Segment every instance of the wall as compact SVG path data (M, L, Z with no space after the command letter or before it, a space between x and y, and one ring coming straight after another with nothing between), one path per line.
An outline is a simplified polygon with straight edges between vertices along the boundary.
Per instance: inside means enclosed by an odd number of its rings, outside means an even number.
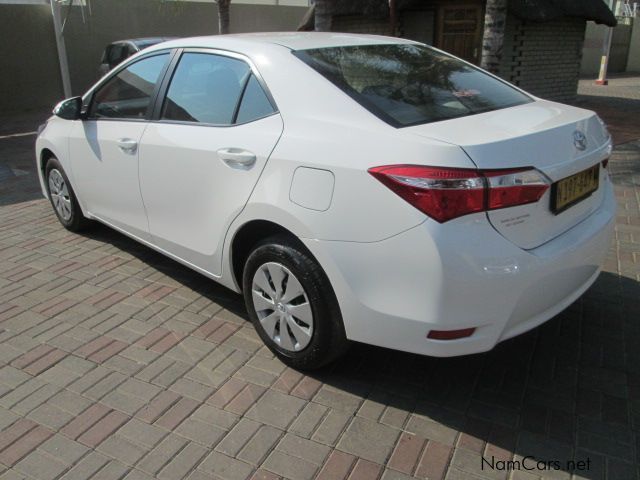
M0 72L0 114L15 110L26 110L56 103L61 98L62 87L50 8L48 5L0 5L0 16L3 20L2 25L2 40L0 44L0 57L2 61L2 68Z
M520 20L510 15L507 20L507 26L500 76L512 83L537 96L554 100L570 102L576 98L586 21L569 17L543 23Z
M415 11L408 10L400 12L400 37L407 38L414 40L430 45L434 45L435 41L435 10L429 10Z
M640 72L640 16L639 18L634 19L630 41L627 63L627 72Z
M385 18L373 18L360 15L345 15L341 16L334 16L332 20L332 31L341 32L382 35L389 35L390 31L389 20Z
M599 72L605 34L608 28L603 25L599 25L588 21L585 36L583 55L580 72L582 76L589 76L596 77ZM611 73L621 73L627 71L628 58L631 58L630 46L632 35L632 25L619 25L614 28L608 70ZM638 41L640 41L640 34L637 34Z
M104 47L113 40L150 36L188 36L217 34L218 28L217 6L213 3L197 2L161 2L157 0L92 0L91 5L91 16L86 8L84 22L81 8L76 6L70 9L64 30L73 94L82 94L97 78L97 69ZM0 76L0 112L36 109L52 106L63 96L50 10L49 6L21 5L0 5L0 18L7 19L4 38L9 39L0 43L0 56L3 60L3 72ZM237 4L231 4L230 29L232 33L259 31L295 30L308 7Z

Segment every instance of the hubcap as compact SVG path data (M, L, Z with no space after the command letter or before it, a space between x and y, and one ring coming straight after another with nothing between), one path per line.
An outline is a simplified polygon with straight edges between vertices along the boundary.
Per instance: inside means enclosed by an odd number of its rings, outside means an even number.
M254 308L262 326L269 337L282 349L290 351L299 351L305 348L311 340L313 333L313 315L308 298L301 284L291 271L284 266L276 262L270 262L262 265L254 275L252 286L252 295Z
M48 182L49 186L49 191L55 209L59 216L65 221L70 220L72 213L71 201L70 198L68 188L60 171L56 169L52 169L49 174Z

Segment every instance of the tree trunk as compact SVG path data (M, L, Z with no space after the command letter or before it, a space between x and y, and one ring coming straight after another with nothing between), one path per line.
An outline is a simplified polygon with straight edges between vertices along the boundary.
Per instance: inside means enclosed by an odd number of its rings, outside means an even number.
M219 23L219 34L225 34L229 33L229 29L230 17L229 13L231 0L217 0L218 7Z
M331 4L331 0L315 0L315 31L331 31L332 23Z
M481 67L490 72L496 74L498 73L502 56L507 9L507 0L487 0L482 44Z

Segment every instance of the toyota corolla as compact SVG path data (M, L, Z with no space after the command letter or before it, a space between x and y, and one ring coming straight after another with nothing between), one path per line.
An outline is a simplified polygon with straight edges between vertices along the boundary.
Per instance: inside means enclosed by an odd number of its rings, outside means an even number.
M395 38L331 33L282 33L220 36L182 39L156 45L126 60L83 95L60 103L38 135L36 153L42 188L63 226L75 232L95 219L244 295L248 313L263 342L286 363L298 368L316 368L338 357L352 340L432 356L454 356L491 350L497 343L538 326L568 307L596 280L611 239L616 205L607 169L612 144L605 126L594 112L539 99L470 64L423 44Z

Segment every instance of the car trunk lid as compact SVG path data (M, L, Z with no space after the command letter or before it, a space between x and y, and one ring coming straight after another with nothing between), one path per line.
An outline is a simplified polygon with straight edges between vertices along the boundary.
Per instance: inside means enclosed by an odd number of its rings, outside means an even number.
M544 174L552 184L599 164L610 154L609 135L594 112L542 100L538 100L528 104L450 120L410 127L404 130L423 136L458 145L463 149L478 168L483 170L525 167L534 167ZM587 197L560 212L553 212L551 204L556 188L550 188L537 203L489 211L487 216L494 228L512 242L525 249L532 249L556 237L583 220L599 207L603 198L602 182L605 174L603 167L599 167L599 188Z

